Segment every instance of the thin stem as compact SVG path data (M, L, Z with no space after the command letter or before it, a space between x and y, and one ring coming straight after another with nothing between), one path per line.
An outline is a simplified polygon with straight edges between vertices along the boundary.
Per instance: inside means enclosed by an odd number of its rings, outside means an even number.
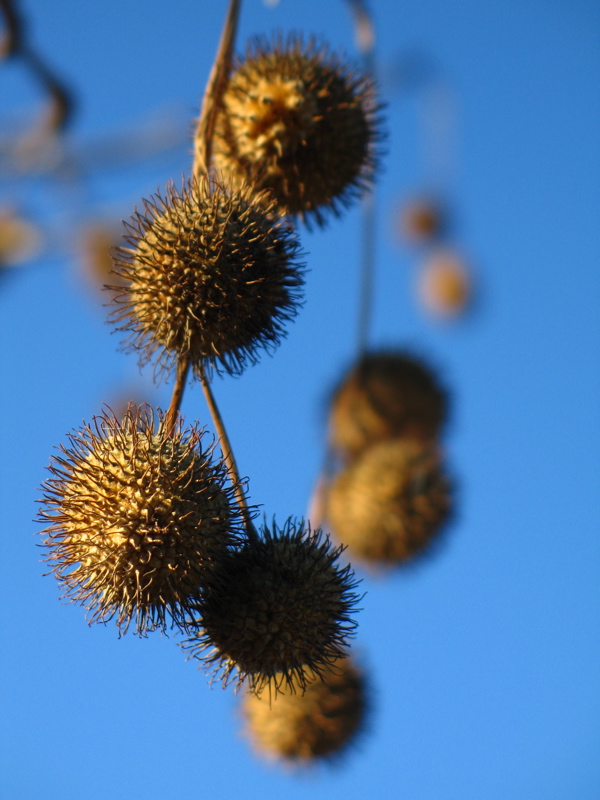
M172 431L175 425L178 412L180 408L190 366L190 362L189 355L187 354L178 360L176 378L173 390L171 401L166 418L166 426L168 431Z
M230 70L240 8L241 0L230 0L230 3L217 54L207 85L203 99L202 108L195 135L194 146L194 162L193 171L194 175L197 179L202 175L208 175L212 156L212 142L217 114L219 110L224 92L226 88Z
M225 21L218 50L206 88L194 140L194 158L192 170L195 177L199 178L201 174L209 175L212 150L212 140L216 117L228 79L240 8L241 0L231 0ZM166 421L169 431L173 428L182 399L190 367L189 356L185 355L178 360L176 380ZM202 369L201 373L203 385L206 379ZM245 507L241 509L248 513Z
M361 263L360 295L359 306L357 348L359 357L363 355L367 348L373 308L373 291L375 267L375 200L373 191L364 198L363 204L362 223ZM347 0L354 20L356 44L362 55L365 72L374 78L375 74L375 33L372 17L367 7L365 0Z
M199 374L206 400L219 440L220 445L234 490L237 502L243 517L248 537L252 541L256 541L258 536L254 527L244 494L239 473L228 436L212 390L204 369L200 367Z

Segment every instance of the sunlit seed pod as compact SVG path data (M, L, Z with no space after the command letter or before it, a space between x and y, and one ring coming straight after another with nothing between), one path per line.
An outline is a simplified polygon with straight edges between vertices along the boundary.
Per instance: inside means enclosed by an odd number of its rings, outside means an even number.
M5 208L0 210L0 268L18 266L25 263L36 256L40 250L42 237L37 227L14 210Z
M364 355L350 369L334 391L329 407L329 441L334 450L345 460L355 457L373 443L401 436L433 441L438 436L447 416L448 406L447 394L434 372L422 359L402 351L375 351Z
M121 631L132 625L139 634L177 622L190 605L196 605L222 559L242 537L242 525L223 462L213 459L213 445L203 443L204 432L196 427L184 428L181 418L170 432L161 413L157 425L151 408L130 406L121 421L105 412L91 424L69 436L69 446L53 457L49 469L53 476L43 484L44 498L38 520L48 525L43 531L46 558L64 591L64 596L88 609L90 622L105 622L115 617Z
M217 119L213 152L216 165L238 183L246 180L262 188L270 189L276 200L281 214L299 215L306 222L324 223L330 214L337 215L372 183L380 157L378 146L382 138L378 103L373 83L368 77L356 73L324 45L320 46L312 39L306 44L299 35L293 35L284 41L280 36L272 44L261 38L251 44L244 59L236 65L223 99L223 107Z
M179 358L187 356L194 368L209 367L235 374L240 373L246 364L257 362L259 348L274 349L285 334L284 326L298 311L304 271L298 261L298 241L292 226L272 216L273 205L263 193L256 193L247 186L232 190L219 183L202 179L189 184L180 192L170 185L165 199L158 196L145 203L145 214L137 214L128 226L130 249L120 249L115 262L115 274L126 281L126 286L115 299L116 306L111 316L118 329L128 332L124 348L139 351L142 363L155 358L159 369L171 370Z
M259 691L268 685L276 692L281 685L305 686L308 675L319 675L334 660L345 655L349 638L357 624L349 616L356 608L356 582L349 566L340 566L338 562L343 548L334 548L320 530L313 531L302 521L288 520L283 528L263 526L260 539L251 539L220 564L218 587L204 596L197 619L192 617L188 626L189 637L182 647L214 670L215 675L221 677L225 686L233 676L239 685L246 679L251 691Z
M471 298L472 292L472 281L464 262L459 256L451 252L440 251L433 253L430 257L419 269L417 291L424 308L434 315L443 318L450 318L458 316L465 310Z
M267 687L258 693L246 691L242 700L242 713L245 720L245 732L258 755L300 766L340 756L364 729L368 706L367 688L364 674L351 657L335 660L324 670L322 676L314 676L303 689L295 685L284 685L278 694L270 693Z
M337 475L331 483L326 502L326 516L335 539L347 546L347 557L373 567L389 567L409 561L426 549L440 533L444 523L448 521L452 505L450 482L443 469L439 453L434 446L415 440L402 440L381 441L363 452L360 457Z

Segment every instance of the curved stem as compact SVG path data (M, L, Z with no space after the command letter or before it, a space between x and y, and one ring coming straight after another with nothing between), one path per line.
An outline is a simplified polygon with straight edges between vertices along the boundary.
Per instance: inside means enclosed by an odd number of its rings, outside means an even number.
M239 473L228 436L220 413L209 382L204 369L200 367L199 374L207 404L209 408L225 461L236 497L237 502L243 517L248 537L252 541L258 540L258 535L254 527L243 490Z
M217 114L227 85L240 10L241 0L230 0L229 6L217 54L207 85L203 100L201 113L196 130L194 142L194 162L193 171L194 175L197 179L203 174L208 176L212 154L212 141Z

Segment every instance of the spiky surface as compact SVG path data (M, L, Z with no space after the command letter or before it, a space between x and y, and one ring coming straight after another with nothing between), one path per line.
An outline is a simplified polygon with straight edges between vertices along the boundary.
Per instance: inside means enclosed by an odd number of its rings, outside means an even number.
M257 752L269 758L280 759L300 765L340 755L352 742L363 727L368 706L365 677L352 659L350 657L337 660L325 669L321 677L316 676L306 684L304 691L299 687L285 685L275 697L266 689L259 693L247 692L243 696L242 711L246 724L246 733Z
M377 443L361 454L359 458L338 474L330 486L326 499L326 516L336 539L347 546L349 556L375 566L391 566L408 561L424 550L448 519L451 509L450 483L442 468L439 454L434 446L415 440L392 440Z
M352 367L335 390L330 404L329 421L329 437L331 445L345 459L355 457L375 442L400 436L430 440L437 437L446 418L448 402L446 393L432 370L422 360L403 352L368 352Z
M334 548L320 530L312 531L302 522L288 520L283 529L263 527L261 538L247 542L220 565L221 579L216 589L205 595L200 607L200 617L188 626L191 635L183 647L212 667L226 685L233 675L240 684L246 677L252 690L259 690L268 684L276 690L284 684L304 687L307 673L320 674L332 660L345 655L348 639L356 625L350 617L358 598L353 591L357 583L349 566L340 567L337 562L343 548Z
M43 530L47 559L69 598L86 606L91 622L104 622L114 617L123 631L133 622L138 633L165 627L170 620L178 621L184 610L201 598L202 590L229 549L240 539L240 518L227 484L224 464L213 461L212 445L203 449L203 432L195 427L184 430L182 420L169 434L160 415L158 429L150 408L130 406L121 422L106 412L80 431L69 435L70 445L53 458L49 468L53 477L44 483L44 507L38 519L50 525Z
M245 59L236 65L223 99L223 107L217 119L213 149L215 164L238 183L245 180L273 192L282 214L298 215L306 220L323 224L330 213L337 215L372 182L379 155L377 145L381 138L379 112L373 84L367 77L356 74L324 46L318 46L312 38L306 45L300 36L294 35L283 41L280 37L272 44L260 38L249 46Z
M125 348L139 351L142 363L156 357L159 369L171 369L178 357L189 356L193 367L211 366L237 375L248 362L257 362L259 348L274 349L284 334L284 324L297 313L304 273L298 261L298 242L293 227L273 217L273 203L262 193L254 194L246 185L230 190L220 183L200 179L185 186L180 193L170 184L164 199L160 196L144 202L145 214L136 213L127 226L130 249L119 249L115 264L115 274L126 281L126 286L115 299L116 307L110 315L118 330L128 331Z

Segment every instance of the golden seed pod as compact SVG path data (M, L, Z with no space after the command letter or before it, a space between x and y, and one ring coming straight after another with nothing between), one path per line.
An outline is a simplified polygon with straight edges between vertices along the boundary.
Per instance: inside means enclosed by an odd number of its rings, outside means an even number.
M225 686L234 675L239 686L247 677L251 690L258 691L269 684L277 691L282 684L304 687L309 672L319 676L328 664L346 654L347 640L357 625L349 616L356 604L354 575L349 566L340 567L337 562L343 548L333 548L328 537L301 522L288 520L281 531L273 522L272 532L265 524L260 539L251 539L220 564L218 584L214 591L206 593L200 606L200 618L191 620L188 629L191 635L183 646L194 656L215 667L215 673L220 675Z
M472 281L463 260L458 256L450 252L441 251L433 254L421 268L419 272L417 290L422 303L429 312L438 317L449 319L459 316L465 309L471 300L472 290Z
M242 700L242 713L245 720L245 731L258 754L273 759L280 759L296 765L306 765L317 760L338 756L349 746L364 727L368 706L365 676L350 657L337 660L326 667L321 676L316 676L306 684L304 691L296 685L286 685L274 696L266 689L258 693L246 691Z
M329 422L329 440L332 447L346 460L355 457L375 442L400 436L428 440L436 439L447 416L447 395L432 370L421 360L402 351L380 351L365 354L350 370L336 388L330 401Z
M331 483L326 500L326 516L336 539L347 546L349 556L372 566L392 566L408 561L423 551L438 534L449 516L451 508L450 482L443 472L439 454L434 446L415 440L404 439L380 442L363 452L357 460L341 471Z
M165 629L169 619L177 622L188 607L198 602L215 569L233 545L240 541L241 522L223 463L212 461L212 446L203 447L204 430L183 428L181 417L172 432L168 431L161 413L157 429L151 408L131 406L121 421L105 412L78 432L69 435L70 445L53 458L49 468L53 477L43 484L45 505L38 518L49 526L44 529L47 558L67 597L87 607L91 622L105 622L115 617L120 629L126 630L132 622L139 634L157 628Z
M119 249L114 273L126 281L126 286L115 299L116 307L111 316L118 329L130 332L124 347L140 351L142 363L156 356L159 369L171 369L179 357L188 356L193 367L211 366L233 374L240 374L247 362L256 363L258 348L274 349L284 334L283 324L297 313L300 289L303 285L303 271L297 260L299 246L293 227L273 217L273 203L245 186L231 191L219 183L202 179L186 185L180 194L171 184L165 200L159 196L144 202L145 214L136 214L127 226L130 249Z
M381 139L379 109L372 81L365 76L357 75L324 46L318 46L312 38L306 45L299 35L292 35L284 42L280 36L273 44L259 38L249 46L245 59L238 63L230 79L216 123L213 154L217 167L239 184L247 180L261 188L270 189L276 200L281 214L298 215L307 222L314 220L321 226L329 213L337 215L372 183L379 156L377 145Z

